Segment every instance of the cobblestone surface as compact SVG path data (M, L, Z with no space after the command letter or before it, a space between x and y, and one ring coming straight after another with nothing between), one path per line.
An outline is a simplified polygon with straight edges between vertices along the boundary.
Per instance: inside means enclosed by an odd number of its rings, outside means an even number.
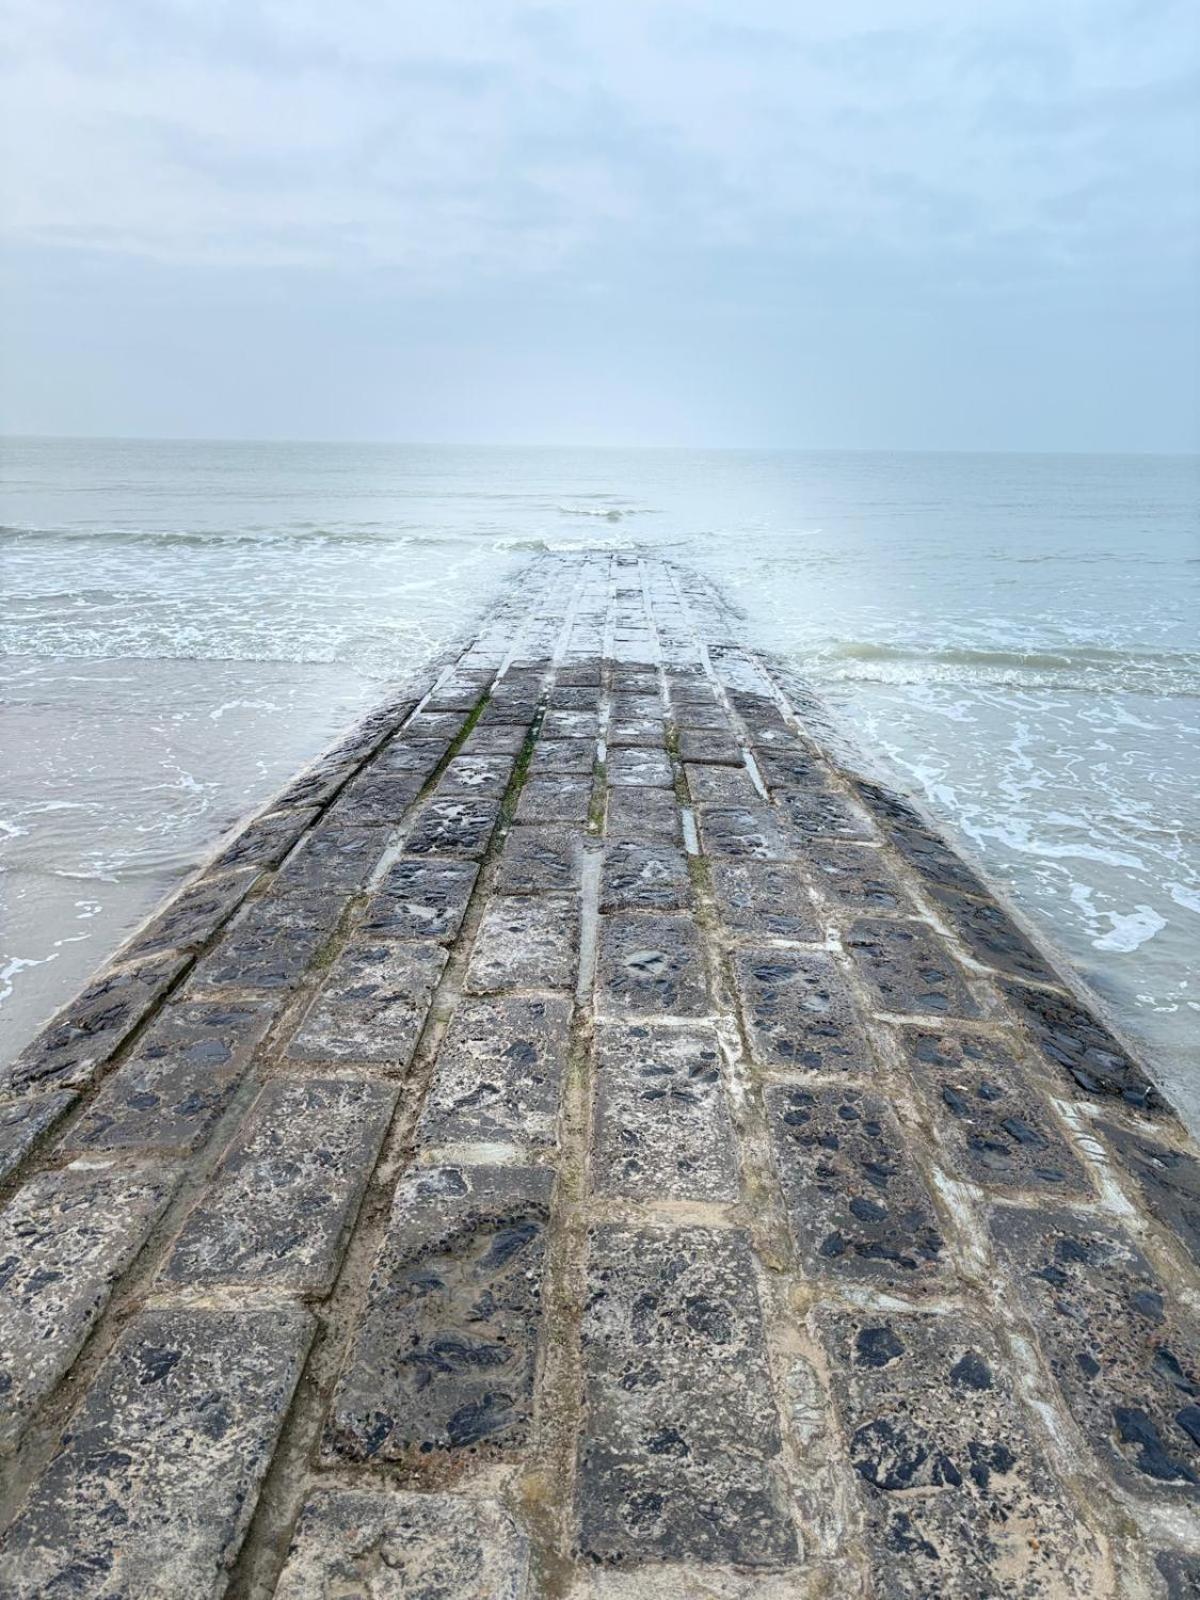
M741 641L747 626L697 577L635 554L601 552L536 560L426 692L398 692L238 834L0 1076L0 1595L260 1600L806 1600L835 1596L1174 1600L1197 1592L1200 1539L1200 1155L1151 1076L1092 1003L908 800L846 769L823 744L823 709Z

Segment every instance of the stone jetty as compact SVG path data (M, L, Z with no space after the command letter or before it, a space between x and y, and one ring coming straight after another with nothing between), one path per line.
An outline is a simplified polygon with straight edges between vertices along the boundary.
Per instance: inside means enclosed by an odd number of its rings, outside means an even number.
M839 764L818 706L743 642L744 624L701 580L664 562L600 553L536 561L425 693L384 705L239 833L0 1076L2 1596L258 1600L790 1600L794 1597L1179 1597L1200 1594L1200 1159L1151 1077L1080 990L910 802Z

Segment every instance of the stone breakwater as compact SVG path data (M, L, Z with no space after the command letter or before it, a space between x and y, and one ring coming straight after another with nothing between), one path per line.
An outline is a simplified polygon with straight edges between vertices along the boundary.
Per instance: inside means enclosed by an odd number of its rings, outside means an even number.
M812 708L739 640L739 622L703 583L663 562L607 555L541 560L425 695L385 706L254 819L1 1076L0 1365L4 1596L635 1600L639 1597L1182 1596L1200 1593L1200 1159L1144 1070L976 874L903 799L838 767Z

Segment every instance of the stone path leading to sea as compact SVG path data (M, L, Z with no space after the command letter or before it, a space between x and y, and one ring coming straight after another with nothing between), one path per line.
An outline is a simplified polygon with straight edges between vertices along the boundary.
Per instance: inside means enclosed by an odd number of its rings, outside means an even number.
M1180 1596L1200 1594L1200 1161L1144 1071L975 873L904 800L837 767L814 708L739 640L740 622L700 580L663 562L601 554L538 561L426 695L383 707L246 829L0 1077L2 1596L270 1597L286 1600L639 1600L643 1597Z

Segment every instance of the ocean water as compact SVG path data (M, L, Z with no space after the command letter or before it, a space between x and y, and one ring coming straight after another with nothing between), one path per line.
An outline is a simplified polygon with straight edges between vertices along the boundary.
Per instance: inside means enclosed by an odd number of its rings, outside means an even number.
M0 1004L6 1051L14 1051L244 812L258 805L396 679L410 677L455 638L533 551L599 546L664 552L710 575L745 613L747 639L775 650L823 694L842 726L893 780L925 801L1088 978L1146 1050L1176 1100L1200 1123L1200 562L1200 463L1196 458L481 449L325 444L6 440L0 453L0 667L8 710L0 764L0 889L4 895Z

